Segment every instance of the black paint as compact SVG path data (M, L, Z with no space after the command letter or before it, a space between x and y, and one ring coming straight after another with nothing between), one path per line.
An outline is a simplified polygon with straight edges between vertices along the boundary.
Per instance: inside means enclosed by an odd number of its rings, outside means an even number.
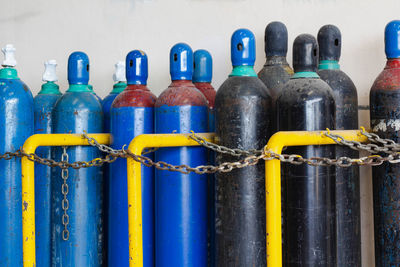
M264 41L265 39L265 52L267 57L273 57L277 56L282 57L286 57L288 44L288 34L286 26L280 22L276 21L268 24L265 30Z
M317 43L315 39L312 35L306 34L302 34L297 37L294 42L293 47L293 67L296 72L306 72L308 71L313 72L317 72L318 56L318 47Z
M293 71L287 62L286 57L288 42L288 35L286 27L282 22L273 22L268 24L265 31L265 42L266 62L258 74L258 76L268 89L272 98L272 112L270 112L272 124L271 132L275 133L277 125L275 105L276 99L282 87L290 78L293 73Z
M361 266L361 238L360 205L360 187L359 166L353 166L347 168L335 167L336 177L336 197L335 201L336 209L337 260L338 266ZM353 82L344 72L339 69L325 69L317 71L319 75L332 89L336 105L335 130L345 130L358 129L358 104L357 91ZM320 60L339 60L341 51L341 35L339 29L333 25L324 25L318 33L319 53ZM358 151L342 146L335 146L335 158L343 157L358 158L359 154Z
M284 188L286 205L285 210L284 225L283 262L285 266L336 266L335 203L335 176L331 167L316 167L303 164L299 165L283 164L283 172L282 183ZM334 127L335 119L335 104L331 88L323 80L317 78L300 78L292 79L285 84L277 101L278 131L315 131ZM317 62L314 57L314 50L318 50L315 38L309 35L299 35L294 44L295 72L316 69ZM334 154L334 146L303 146L301 147L289 147L283 152L289 154L297 154L307 158L314 157L327 157L332 158Z
M376 266L400 266L400 198L400 181L399 177L400 169L400 164L390 164L386 162L381 165L372 168L373 180L374 219L375 241L375 261ZM400 143L399 132L385 123L391 119L396 120L400 120L400 92L398 89L394 90L385 90L379 89L370 91L370 105L371 127L376 134L383 138L393 139L396 143ZM387 126L385 131L376 126L383 121Z
M216 266L223 267L231 267L254 266L261 267L266 266L265 183L265 176L264 161L259 164L241 169L235 169L231 172L216 174ZM268 115L271 105L271 98L265 85L256 77L237 77L229 77L217 92L215 105L216 119L216 133L219 144L233 148L247 149L262 149L270 136ZM220 153L216 159L217 163L237 161L239 158Z
M325 25L319 30L318 35L318 42L320 50L319 53L320 60L331 60L338 61L340 57L341 53L341 33L339 29L335 26L333 25Z

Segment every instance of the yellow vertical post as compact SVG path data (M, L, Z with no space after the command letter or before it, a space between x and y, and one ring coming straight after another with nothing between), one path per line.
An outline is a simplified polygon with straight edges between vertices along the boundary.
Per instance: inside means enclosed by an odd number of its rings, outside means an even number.
M23 241L23 267L29 267L36 266L35 241L35 209L34 170L34 162L23 156L22 161L22 219ZM28 154L34 154L38 146L66 146L89 145L88 141L80 134L37 134L28 138L25 142L23 147L23 151ZM89 134L88 136L96 139L101 144L110 144L110 134Z
M266 161L265 167L266 179L266 216L267 220L266 225L267 237L266 235L267 257L267 266L278 267L282 267L282 253L281 208L281 164L279 160ZM283 147L292 146L319 145L337 144L330 138L325 136L325 132L317 131L312 132L304 131L294 131L292 132L279 132L273 135L268 142L267 149L273 152L280 154L282 151ZM362 135L360 131L356 130L346 130L342 131L331 131L332 134L336 134L341 136L347 140L365 142L368 140L366 136Z
M131 158L127 158L128 208L129 230L129 243L130 267L143 267L143 248L142 225L142 217L141 170L141 163L135 161ZM144 148L153 147L167 147L190 146L199 146L199 143L188 137L192 134L144 134L134 138L129 145L129 150L136 155L141 155ZM197 135L209 141L213 141L214 137L214 133L199 133Z

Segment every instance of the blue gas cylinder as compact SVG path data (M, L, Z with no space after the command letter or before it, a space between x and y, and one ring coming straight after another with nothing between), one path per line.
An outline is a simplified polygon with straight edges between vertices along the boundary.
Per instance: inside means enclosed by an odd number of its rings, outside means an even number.
M199 49L194 52L194 60L193 83L199 91L201 91L208 101L208 132L215 132L215 120L214 105L216 93L215 88L211 85L213 68L212 56L207 50ZM209 266L213 266L214 258L215 242L214 233L211 229L214 229L215 215L214 203L215 187L215 178L214 174L209 174L208 177L208 222L209 226L208 233L208 256ZM215 153L211 149L208 153L208 164L213 165L215 162Z
M64 183L61 170L53 167L52 178L52 203L51 207L52 217L52 252L51 256L52 266L102 266L103 262L102 196L103 192L103 181L100 167L76 169L68 168L68 178L64 180L68 187L67 194L63 194L62 187ZM89 73L89 60L86 54L82 52L73 52L68 59L68 75L69 87L65 94L57 101L53 111L53 121L54 133L99 133L103 132L103 115L100 102L88 87ZM82 161L89 161L102 155L98 149L88 146L73 146L66 149L69 162ZM54 159L60 161L64 150L58 147L54 151ZM63 202L65 196L69 205ZM68 215L69 220L65 219Z
M126 86L125 69L125 63L119 60L115 65L115 71L113 75L113 79L115 83L112 90L102 101L102 107L103 111L104 121L103 131L106 133L110 133L110 112L111 106L114 100L118 94L124 90ZM104 224L104 244L105 248L109 247L108 246L108 217L109 187L109 180L110 174L109 172L110 168L108 164L103 166L103 200ZM108 257L107 252L107 248L105 254L106 262Z
M102 105L104 117L104 132L109 134L110 130L110 112L111 106L113 102L117 95L123 91L126 87L127 86L126 82L125 67L125 63L122 61L118 61L115 65L115 71L113 75L113 79L115 83L112 90L102 101Z
M133 50L126 56L126 72L127 86L115 99L111 108L111 133L113 137L113 142L112 147L119 150L124 145L128 145L135 136L142 134L154 133L154 106L156 98L147 87L148 69L148 63L146 54L142 51L137 50ZM110 167L109 206L109 225L108 262L109 266L129 266L129 245L128 222L127 176L127 163L126 159L117 159ZM143 253L144 267L154 267L154 169L142 166L142 209Z
M185 174L174 172L156 170L156 266L162 267L167 266L207 266L207 175ZM155 105L155 121L156 133L188 133L192 131L198 133L207 132L207 100L200 91L196 89L191 80L193 71L193 52L187 44L179 43L170 50L170 70L172 81L170 85L159 97ZM207 151L201 147L180 147L176 148L163 148L156 151L156 161L164 161L176 165L186 164L192 166L205 165L207 161Z
M14 56L15 48L11 45L7 45L2 51L6 57L2 64L3 68L0 71L0 153L11 152L15 152L22 147L26 139L33 134L33 97L28 87L19 78L15 68L16 64ZM0 160L0 256L0 266L22 266L22 216L21 209L22 205L21 200L21 158L15 158L10 160Z
M36 262L37 266L50 267L51 229L51 221L50 217L51 211L51 167L35 163L35 220L36 242ZM50 60L45 62L45 71L42 78L44 82L39 93L34 99L34 134L49 134L53 133L52 117L52 113L55 103L61 96L58 85L56 84L57 78L55 70L57 64L55 60ZM36 150L36 154L43 158L51 158L51 147L40 147Z

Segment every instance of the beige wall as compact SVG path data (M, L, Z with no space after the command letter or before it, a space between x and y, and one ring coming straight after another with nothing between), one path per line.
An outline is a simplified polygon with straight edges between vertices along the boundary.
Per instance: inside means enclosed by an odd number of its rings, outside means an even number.
M329 23L335 24L341 29L343 37L341 68L350 75L358 88L360 104L368 104L369 89L374 79L382 69L385 62L383 42L383 31L386 23L393 19L399 18L400 2L396 0L378 1L374 0L198 0L47 0L24 1L20 0L1 0L0 19L0 46L13 42L17 49L18 68L20 76L31 88L35 95L40 87L44 60L55 58L59 63L58 73L62 91L66 90L66 63L69 53L75 50L86 51L91 60L91 82L99 95L103 97L111 90L113 66L116 61L123 59L129 50L142 49L149 55L149 86L157 95L166 88L169 82L168 56L170 47L177 42L185 41L194 49L205 48L212 53L214 60L214 84L217 89L230 72L230 37L235 28L246 27L253 31L257 38L257 55L256 70L260 69L264 62L263 43L264 28L269 21L278 20L285 22L289 31L290 44L299 33L315 34L322 25ZM369 168L363 168L362 185L362 206L363 266L373 266L373 251L371 181ZM360 112L360 123L366 127L369 123L368 112ZM291 63L291 44L288 58Z

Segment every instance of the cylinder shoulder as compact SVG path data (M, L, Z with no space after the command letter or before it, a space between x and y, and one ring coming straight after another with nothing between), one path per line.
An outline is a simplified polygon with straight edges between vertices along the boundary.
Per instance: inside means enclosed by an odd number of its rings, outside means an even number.
M53 109L54 106L57 101L61 96L62 95L48 94L38 94L40 95L36 95L33 100L34 102L34 106L35 110L44 110Z
M102 108L104 112L108 112L110 109L113 102L117 96L117 94L111 93L105 97L101 102Z
M102 107L100 102L94 94L90 92L67 92L59 98L55 105L55 112L63 110L66 111L74 111L78 109L80 110L101 111Z
M138 90L128 90L126 89L117 96L114 100L112 104L112 108L125 107L154 107L157 98L146 86L146 88Z
M267 83L271 80L281 80L285 81L285 82L289 80L293 73L293 71L290 67L289 65L265 65L258 73L258 77L265 83L268 88L270 87Z
M357 96L357 90L355 85L351 79L346 73L341 70L334 70L327 69L323 70L319 70L318 73L322 80L324 80L331 87L333 91L339 90L343 92L343 93L350 94Z
M27 85L25 83L18 79L0 79L0 97L2 100L13 99L19 99L20 102L32 103L33 105L33 97L31 92Z
M303 78L301 79L292 79L287 82L283 87L281 92L278 97L278 102L287 104L291 103L300 102L325 100L327 99L332 102L334 102L333 92L331 88L327 83L320 79L310 78Z
M165 105L172 106L182 106L186 105L197 106L208 106L207 100L203 94L192 84L176 85L173 83L164 91L163 91L156 101L155 106L158 107Z
M213 108L215 100L216 92L214 88L211 84L212 83L195 83L196 88L201 91L206 98L208 102L210 108Z
M391 69L384 69L378 76L375 80L372 86L371 90L399 90L400 88L400 68L393 68Z
M257 77L238 76L228 77L218 90L216 94L216 103L222 100L222 99L227 100L235 98L244 97L251 97L251 96L269 99L272 97L269 91L262 81Z

